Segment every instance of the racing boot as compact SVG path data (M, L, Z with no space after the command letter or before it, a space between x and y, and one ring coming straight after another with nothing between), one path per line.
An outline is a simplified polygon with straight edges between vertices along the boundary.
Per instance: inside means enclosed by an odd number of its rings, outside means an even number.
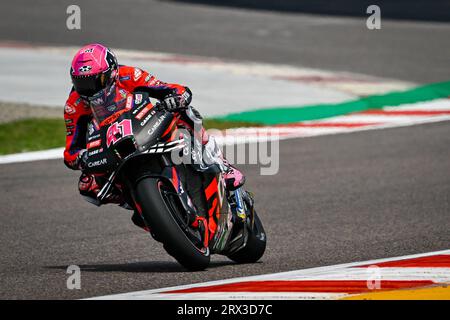
M97 199L97 195L102 187L95 177L95 175L82 173L82 175L80 176L78 185L79 191L85 200L95 205L100 206L101 202ZM105 200L106 203L111 203L121 205L123 205L125 201L124 201L122 196L119 191L114 189L111 193Z
M97 182L94 175L90 175L83 173L82 173L79 179L78 188L81 195L85 200L91 203L96 205L100 205L98 198L97 200L97 195L101 188Z
M209 164L216 164L224 174L225 182L227 190L231 191L239 188L243 186L245 182L245 176L236 167L232 166L229 162L224 156L221 150L217 144L214 138L210 136L207 142L204 146L204 155L203 159Z
M235 190L243 186L245 182L245 176L242 174L243 173L229 163L224 157L223 159L223 163L228 167L226 172L224 176L225 180L226 188L230 191Z

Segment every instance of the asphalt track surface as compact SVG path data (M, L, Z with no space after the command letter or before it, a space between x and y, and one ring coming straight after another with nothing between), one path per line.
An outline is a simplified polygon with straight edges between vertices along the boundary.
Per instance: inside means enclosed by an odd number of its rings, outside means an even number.
M112 205L97 208L85 202L77 195L76 184L78 173L66 169L61 160L42 161L0 166L1 213L0 252L0 299L21 298L81 298L252 275L447 249L450 242L450 181L449 177L450 167L450 121L424 125L282 141L280 145L280 172L274 176L260 176L258 166L242 166L248 177L247 188L256 194L256 202L268 236L268 248L261 262L256 264L237 265L220 256L214 256L210 269L202 272L187 272L170 257L143 231L132 225L129 212ZM73 264L81 266L81 290L66 289L67 267Z
M98 209L78 197L76 185L78 174L65 168L61 160L0 165L0 262L0 298L80 298L267 273L447 249L450 242L450 162L450 121L433 124L284 141L280 143L280 172L274 176L260 176L258 166L242 166L248 178L247 188L256 194L257 205L268 234L268 249L261 262L253 265L237 265L220 256L214 258L210 268L203 272L186 272L144 232L132 225L129 212L110 205ZM93 41L104 42L113 47L158 51L290 64L334 70L342 70L423 83L448 79L450 24L383 20L380 31L367 31L364 19L262 12L152 1L84 1L3 1L0 5L0 39L59 45L78 45ZM68 31L65 27L68 4L79 4L82 9L82 31ZM73 264L81 266L82 290L68 290L66 268Z
M16 40L37 43L63 45L80 45L90 42L102 42L113 47L156 51L288 64L341 71L347 71L421 83L448 80L450 61L450 23L405 21L395 21L383 18L383 7L381 30L367 30L365 15L352 18L272 12L267 12L149 0L99 0L95 1L81 0L37 0L32 2L25 0L1 1L0 8L0 40ZM78 4L81 9L81 30L67 30L66 25L66 10L69 4ZM360 8L364 13L366 8Z

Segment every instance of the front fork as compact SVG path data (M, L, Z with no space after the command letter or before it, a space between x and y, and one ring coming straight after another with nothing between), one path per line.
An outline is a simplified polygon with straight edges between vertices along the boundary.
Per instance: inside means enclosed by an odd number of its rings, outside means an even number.
M189 195L185 189L184 190L183 184L180 178L180 176L175 166L170 167L165 167L162 173L162 176L169 180L172 184L179 198L184 210L187 212L191 223L195 221L197 215L197 211Z
M229 192L229 200L232 211L235 216L245 221L245 220L247 216L247 207L244 199L247 196L245 192L242 187L241 187L237 189Z

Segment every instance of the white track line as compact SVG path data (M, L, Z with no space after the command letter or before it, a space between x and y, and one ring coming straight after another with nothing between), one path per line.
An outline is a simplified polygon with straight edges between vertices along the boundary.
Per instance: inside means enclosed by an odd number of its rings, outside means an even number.
M339 293L287 293L283 292L277 293L266 292L262 293L248 293L244 292L228 293L176 293L168 294L164 292L227 284L238 283L250 281L287 280L300 280L311 279L315 280L328 279L326 280L335 279L344 280L346 276L349 279L358 279L367 280L368 276L367 269L352 269L352 268L369 265L376 265L385 262L407 260L417 258L439 255L450 255L450 250L443 250L434 252L371 260L321 267L278 273L237 278L186 285L165 288L132 292L91 298L91 299L110 300L135 299L250 299L259 299L263 298L270 299L335 299L347 295ZM396 267L397 268L380 268L382 277L382 280L421 280L430 279L440 283L450 283L450 268L418 268L404 268L406 270L398 270L403 268ZM366 277L361 276L364 272Z
M377 120L384 120L381 124L350 128L330 127L316 127L312 128L298 127L271 127L230 129L226 131L226 135L220 135L216 136L216 141L221 145L229 145L284 140L288 139L340 134L372 130L379 130L388 128L401 127L435 122L450 121L450 115L424 117L412 116L414 117L394 116L371 116L350 115L314 121L314 123L326 122L329 123L348 123L369 122ZM55 149L22 153L0 156L0 164L35 161L42 160L61 159L63 156L63 148L57 148ZM335 119L340 117L340 122ZM313 121L307 122L312 123Z
M43 160L58 159L62 159L63 155L64 148L57 148L51 149L41 151L29 152L20 153L0 156L0 164L16 163L34 161Z
M213 131L217 133L216 140L219 144L226 145L261 142L297 138L327 135L396 127L408 126L412 125L450 120L450 115L410 115L380 114L372 114L362 112L322 119L302 122L304 124L311 124L320 125L321 123L336 124L376 123L377 124L358 127L304 127L286 126L230 129L226 131L226 135L222 135L216 130ZM63 152L61 148L55 149L23 153L0 156L0 164L53 159L59 159L63 157ZM412 110L419 111L450 111L450 99L435 99L435 100L401 105L394 107L385 107L380 111L408 111Z
M419 110L438 111L442 111L449 110L450 108L450 98L445 98L447 99L436 99L429 101L419 102L417 103L405 104L398 106L389 106L384 108L384 110L400 110L404 111L409 110L416 110L421 109ZM420 108L417 106L420 105Z
M232 293L208 292L206 297L204 293L174 294L166 294L168 293L161 294L155 293L150 296L152 297L144 296L139 296L114 298L107 297L95 299L89 299L92 300L334 300L343 298L348 296L348 294L336 293L325 293L307 292L303 293L293 292L278 292L274 293L258 292L240 292Z

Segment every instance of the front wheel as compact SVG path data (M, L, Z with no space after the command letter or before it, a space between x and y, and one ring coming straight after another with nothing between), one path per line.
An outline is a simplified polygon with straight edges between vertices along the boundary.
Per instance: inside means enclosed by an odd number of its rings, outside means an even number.
M144 178L136 185L136 199L141 206L143 218L149 226L157 239L162 242L167 252L186 268L193 271L206 269L210 261L210 252L208 248L203 248L199 241L195 241L195 232L185 222L185 215L177 204L176 198L172 196L174 193L172 186L163 179L155 178Z

